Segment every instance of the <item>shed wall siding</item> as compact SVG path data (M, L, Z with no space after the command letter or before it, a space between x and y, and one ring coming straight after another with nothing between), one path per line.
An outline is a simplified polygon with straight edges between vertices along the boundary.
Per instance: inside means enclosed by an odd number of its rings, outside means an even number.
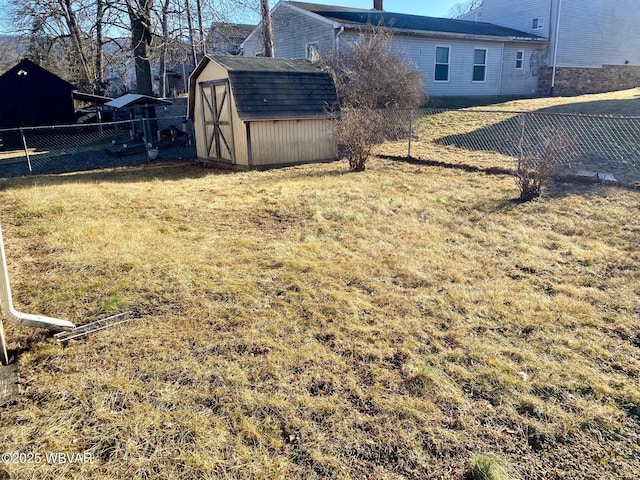
M331 124L329 120L272 120L268 121L254 121L250 123L253 166L258 166L300 163L336 159L337 151L335 137L331 129Z

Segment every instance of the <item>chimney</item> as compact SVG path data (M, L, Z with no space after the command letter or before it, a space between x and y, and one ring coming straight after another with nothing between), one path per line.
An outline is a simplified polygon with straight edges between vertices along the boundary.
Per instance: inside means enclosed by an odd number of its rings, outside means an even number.
M383 9L383 0L374 0L373 3L373 10L380 11L384 10Z

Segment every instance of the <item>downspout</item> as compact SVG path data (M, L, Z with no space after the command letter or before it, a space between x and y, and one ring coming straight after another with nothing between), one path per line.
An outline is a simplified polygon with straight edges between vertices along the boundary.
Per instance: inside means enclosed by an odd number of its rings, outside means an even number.
M74 329L75 325L70 321L38 315L29 314L20 312L15 309L12 303L12 298L8 274L2 231L0 226L0 267L2 270L0 273L0 306L5 315L15 322L23 325L61 331L69 331Z
M501 47L500 57L501 61L500 62L500 74L498 84L498 90L497 94L498 96L502 94L502 81L503 79L505 59L504 58L505 53L504 49L506 43L502 42Z
M551 83L550 96L553 97L554 95L554 91L556 75L556 67L558 48L558 44L560 23L562 3L562 0L559 0L558 6L558 10L556 22L556 26L554 36L554 52L553 56L552 79Z
M338 54L340 50L339 48L340 46L339 36L343 33L345 29L344 26L341 26L338 32L336 33L335 38L335 49Z

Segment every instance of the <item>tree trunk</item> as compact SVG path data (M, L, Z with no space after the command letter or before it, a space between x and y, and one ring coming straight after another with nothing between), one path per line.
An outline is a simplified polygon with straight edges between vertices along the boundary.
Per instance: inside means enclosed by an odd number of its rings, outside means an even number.
M97 0L96 11L96 28L95 73L95 80L94 93L100 94L104 94L104 46L103 25L106 8L104 0Z
M169 0L164 0L162 7L161 17L162 43L160 49L160 55L159 64L160 70L159 74L160 78L160 94L162 98L167 97L167 65L166 67L169 38L168 18L169 10Z
M190 51L192 58L193 67L197 66L197 56L194 35L192 22L191 11L189 0L185 0L185 4L187 20L189 40L190 44Z
M136 89L137 93L147 95L153 95L153 86L150 66L147 49L151 41L151 23L150 12L153 0L139 0L134 2L128 0L127 3L131 25L132 37L132 47L135 65L136 85Z
M270 10L269 0L261 0L261 6L263 29L264 53L265 57L274 57L274 50L273 33Z
M63 12L66 24L72 39L78 62L79 62L84 80L89 86L93 87L95 84L95 77L91 72L86 52L84 37L78 25L74 9L71 3L71 0L59 0L59 4Z
M200 47L202 58L206 55L206 40L204 31L201 0L196 0L196 5L198 21L198 25L200 41Z

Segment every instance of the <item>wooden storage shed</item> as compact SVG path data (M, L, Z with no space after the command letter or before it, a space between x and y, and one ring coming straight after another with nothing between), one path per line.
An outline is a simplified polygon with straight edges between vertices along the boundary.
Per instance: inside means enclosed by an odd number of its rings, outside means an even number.
M331 123L339 114L337 95L331 76L307 60L218 56L209 56L202 59L190 78L189 99L189 118L193 119L198 159L241 169L247 169L334 160L337 154L336 140Z

